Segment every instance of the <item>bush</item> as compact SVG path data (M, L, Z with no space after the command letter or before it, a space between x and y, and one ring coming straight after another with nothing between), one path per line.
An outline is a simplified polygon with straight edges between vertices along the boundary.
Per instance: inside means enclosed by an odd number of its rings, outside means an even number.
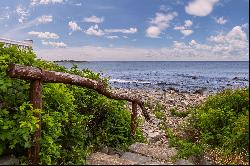
M249 96L248 89L243 89L241 90L226 90L216 95L209 97L205 103L198 107L194 109L189 120L189 124L187 129L191 130L198 134L198 138L203 142L213 147L221 147L227 150L232 151L248 151L249 139L248 135L249 133L249 125L248 121L249 111Z
M192 153L195 152L192 147L188 149L193 152L185 153L184 156L187 157L191 155L204 153L205 151L213 149L220 149L221 156L231 154L244 154L248 157L249 151L249 89L239 89L237 90L226 90L215 95L208 97L206 101L202 104L190 110L190 114L188 118L187 122L184 128L185 135L185 139L176 137L172 135L172 142L174 142L174 145L178 147L182 147L181 153L188 147L195 146L203 149L202 151L198 150L197 153Z
M10 154L14 154L21 159L23 163L27 163L27 159L24 157L28 148L30 147L32 142L31 137L37 127L36 123L38 119L32 115L34 111L40 111L42 115L42 134L40 158L40 164L84 164L87 155L100 145L105 145L124 149L129 145L135 141L130 136L130 113L124 108L125 101L118 101L109 99L92 90L85 88L57 83L51 83L43 84L43 110L34 110L29 103L29 81L9 78L6 73L9 64L14 63L38 67L49 70L53 70L75 74L96 80L101 80L107 84L107 79L101 79L100 74L94 73L88 70L78 70L76 65L69 70L52 62L49 62L37 59L34 53L30 50L21 50L15 47L4 48L1 44L0 49L0 155ZM143 140L142 135L138 129L136 139Z
M172 116L182 117L183 118L187 116L190 112L188 111L183 112L185 111L177 111L177 109L176 108L172 108L168 111L170 111Z

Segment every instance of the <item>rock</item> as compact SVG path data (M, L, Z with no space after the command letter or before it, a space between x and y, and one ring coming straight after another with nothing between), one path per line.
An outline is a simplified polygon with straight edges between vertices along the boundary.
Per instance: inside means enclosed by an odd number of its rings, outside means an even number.
M231 80L240 81L248 81L248 79L244 78L235 77Z
M207 156L203 155L200 160L199 163L201 165L213 165L212 159L211 161Z
M176 161L175 165L195 165L192 163L188 160L182 159L180 159Z
M99 152L111 155L117 155L121 156L124 152L120 150L117 150L113 148L105 146L101 146L98 150Z
M231 80L239 80L239 77L235 77Z
M179 90L173 87L170 87L167 89L170 90L170 94L172 90L174 92L179 92Z
M204 91L208 88L206 88L205 87L200 89L195 90L195 92L193 93L203 95Z
M134 165L137 163L129 160L123 159L122 159L116 156L110 155L108 155L104 153L96 152L97 153L93 153L87 160L86 165Z
M153 138L152 136L149 140L150 143L155 143L165 137L163 136L165 135L159 134L161 133L156 133Z
M169 163L165 163L161 162L158 161L153 159L154 158L144 156L139 154L128 152L124 153L121 157L123 159L129 160L137 163L135 164L138 165L169 165Z
M185 100L181 101L181 105L182 103L185 107L186 106L190 104Z
M190 78L194 79L198 79L198 77L197 76L193 76Z
M132 152L141 154L147 156L157 159L163 160L167 160L176 155L177 153L176 149L174 148L163 148L159 146L155 146L149 145L142 143L135 143L129 147L129 150Z
M147 162L153 161L153 158L144 156L139 154L129 152L125 152L121 157L123 159L129 160L137 163L138 164L145 164L143 163Z
M0 165L19 165L19 160L13 155L9 156L4 156L0 158Z
M138 164L141 165L170 165L173 163L165 163L153 161L148 161L150 162L146 162L142 164Z

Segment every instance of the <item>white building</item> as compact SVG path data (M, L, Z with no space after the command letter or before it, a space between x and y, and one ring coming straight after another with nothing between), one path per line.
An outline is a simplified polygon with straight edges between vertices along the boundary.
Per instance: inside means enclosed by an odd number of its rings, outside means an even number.
M28 39L23 41L9 40L11 39L0 38L0 43L4 43L4 46L7 47L15 45L16 46L19 48L24 49L32 49L33 40Z

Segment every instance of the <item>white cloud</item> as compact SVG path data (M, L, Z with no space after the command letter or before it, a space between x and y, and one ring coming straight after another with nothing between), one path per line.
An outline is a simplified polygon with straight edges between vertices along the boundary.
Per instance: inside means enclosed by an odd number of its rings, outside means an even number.
M76 3L75 6L82 6L82 3Z
M180 31L184 36L188 36L192 34L193 32L193 30L185 29Z
M41 24L45 24L49 22L53 21L53 17L52 16L48 16L45 15L38 17L30 21L26 22L21 25L20 25L15 28L11 30L12 32L17 31L19 31L23 29L29 28L35 26L37 26Z
M175 25L174 30L179 30L184 36L188 36L192 34L193 32L194 31L189 28L193 25L193 22L190 20L186 20L185 19L184 24L183 26L176 26Z
M23 23L27 20L27 18L30 14L29 10L24 7L20 5L19 4L16 8L16 12L19 17L18 22Z
M0 21L3 20L7 20L11 17L9 16L11 15L7 14L4 13L0 15Z
M41 5L56 4L56 3L60 4L64 2L64 0L30 0L30 4L33 5Z
M9 20L10 19L11 11L9 6L4 6L6 7L0 7L0 21L7 20Z
M92 15L94 16L84 18L83 21L84 22L86 22L98 24L104 22L104 17L99 17Z
M27 33L30 35L32 35L42 39L58 39L59 37L60 36L54 33L48 32L40 32L32 31Z
M175 12L171 13L167 13L169 14L163 13L156 13L156 14L155 18L150 21L150 24L153 25L154 25L163 30L164 29L168 28L169 26L170 21L174 19L173 18L177 16L177 13Z
M43 46L44 45L48 45L58 48L63 48L68 46L64 43L62 42L56 42L46 41L42 41Z
M104 30L99 29L98 25L96 23L96 25L89 27L85 32L84 30L85 34L89 35L98 36L99 37L104 35L106 34L102 31Z
M222 17L224 16L217 18L215 18L216 23L223 25L224 24L228 21Z
M244 43L248 40L247 37L246 33L243 31L241 26L235 26L229 33L225 35L221 34L215 36L211 36L207 39L210 41L218 43L228 43L226 44L230 43L233 44L231 43L244 42Z
M211 36L207 39L214 45L214 52L216 51L222 54L230 54L235 56L240 55L249 55L248 50L249 52L249 42L247 38L247 34L244 32L240 26L235 26L231 31L226 34L220 34L215 36Z
M193 25L193 22L190 20L185 20L185 24L184 25L185 27L189 27Z
M184 30L186 28L183 26L175 26L174 29L177 30Z
M146 30L146 36L152 38L159 38L160 35L163 30L167 29L170 25L170 21L174 19L174 17L176 17L178 15L177 12L163 13L158 12L155 14L155 18L151 19L150 24L150 25Z
M81 31L82 30L75 21L70 21L68 24L68 25L70 29L71 30L73 31L69 33L70 36L72 34L72 32L77 31Z
M106 38L111 39L118 39L120 37L118 36L106 36Z
M136 33L138 31L137 28L130 28L128 29L105 29L104 31L107 33L119 33L132 34Z
M191 45L195 45L198 44L195 40L191 40L189 44Z
M38 50L38 56L45 59L52 60L68 59L93 61L100 60L108 60L106 61L115 60L135 61L148 60L162 61L167 60L193 60L197 61L202 60L208 61L209 60L249 60L249 44L246 33L242 29L240 26L235 26L232 30L225 34L214 35L209 37L205 43L200 43L194 40L186 43L180 42L175 41L172 46L153 49L145 48L123 47L106 47L90 46L72 47L68 47L63 49L59 48L55 49L46 49Z
M99 28L98 24L95 25L90 27L86 30L84 32L89 35L100 36L102 36L106 34L117 33L132 34L136 33L137 32L137 28L121 29L107 29L103 30ZM113 37L117 35L110 35L108 36L113 36Z
M212 11L214 7L215 4L219 2L219 0L193 0L191 3L190 1L186 7L185 5L185 9L186 13L191 14L189 15L200 16L205 16L209 15Z
M242 28L247 29L249 28L249 24L248 23L244 23L246 24L241 25Z
M42 16L37 18L37 21L40 23L44 24L50 22L54 21L53 20L53 16L49 15L44 15Z
M159 38L159 36L161 32L160 28L159 28L155 26L149 26L151 27L147 28L146 32L146 36L152 38Z
M170 11L170 8L169 7L165 5L161 5L160 7L160 11L166 12Z
M53 17L51 16L47 16L43 15L45 16L41 16L34 19L30 21L20 24L18 24L15 28L8 30L10 31L5 32L5 36L8 37L12 38L16 36L15 35L20 33L20 31L21 31L28 28L35 26L37 26L41 24L45 24L49 22L53 21Z

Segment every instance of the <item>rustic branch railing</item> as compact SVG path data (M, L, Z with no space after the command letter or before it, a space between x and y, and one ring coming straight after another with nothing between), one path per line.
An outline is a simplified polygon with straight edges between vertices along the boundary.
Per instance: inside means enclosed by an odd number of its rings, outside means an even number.
M144 106L144 102L139 99L135 97L123 94L114 93L108 89L106 87L101 81L92 80L87 78L76 75L65 73L45 70L38 68L34 67L15 64L11 64L7 72L11 78L17 78L25 80L31 80L30 93L30 101L34 109L42 109L42 83L61 83L75 85L92 89L105 96L111 99L122 100L126 100L132 103L131 126L131 135L134 136L137 126L136 122L137 116L137 105L139 105L146 120L150 120L150 117L145 107ZM33 146L29 149L28 156L30 164L38 164L39 162L40 143L41 133L41 114L33 114L40 119L39 124L39 128L35 132L33 136L33 140L34 142Z

